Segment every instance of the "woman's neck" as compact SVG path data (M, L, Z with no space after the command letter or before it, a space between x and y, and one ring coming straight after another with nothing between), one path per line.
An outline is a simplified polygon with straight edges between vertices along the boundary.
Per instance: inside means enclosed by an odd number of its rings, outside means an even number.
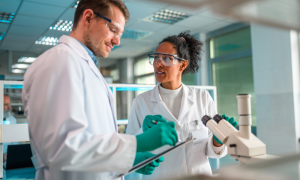
M180 80L179 82L167 82L161 83L161 86L166 89L174 90L179 88L179 86L180 88L182 84Z

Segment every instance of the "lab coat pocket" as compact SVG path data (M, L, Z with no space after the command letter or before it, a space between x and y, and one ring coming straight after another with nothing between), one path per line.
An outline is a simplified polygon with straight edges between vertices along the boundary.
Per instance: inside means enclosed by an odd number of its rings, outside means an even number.
M207 128L201 128L201 129L194 131L191 132L191 133L193 137L194 138L196 138L193 141L193 152L203 151L205 148L207 143L206 143L208 139L208 132Z

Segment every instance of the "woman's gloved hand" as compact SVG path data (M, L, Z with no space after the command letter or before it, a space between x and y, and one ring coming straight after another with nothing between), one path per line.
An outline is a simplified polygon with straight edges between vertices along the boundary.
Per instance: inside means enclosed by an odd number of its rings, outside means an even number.
M160 123L156 125L149 129L145 132L136 136L137 142L137 152L143 152L150 151L156 149L165 145L168 145L175 146L178 141L178 137L177 133L175 129L175 123L173 122L169 122L165 123Z
M160 157L160 158L147 165L140 169L135 172L146 175L151 175L155 169L155 168L159 166L160 162L162 162L164 161L164 157ZM141 153L136 153L136 154L133 166L145 160L154 156L156 155L149 152L139 152Z
M168 122L164 119L163 119L162 115L147 115L144 120L143 123L142 128L144 132L151 128L155 125L157 125L152 121L159 122Z
M226 114L224 114L221 116L233 126L236 127L238 124L238 122L234 120L234 117L229 118ZM218 144L223 144L214 134L213 137Z

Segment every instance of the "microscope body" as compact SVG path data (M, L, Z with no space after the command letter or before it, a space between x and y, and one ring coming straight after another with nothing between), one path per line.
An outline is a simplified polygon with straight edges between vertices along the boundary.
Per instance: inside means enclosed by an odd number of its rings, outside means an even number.
M239 131L237 130L228 122L221 116L217 114L212 118L208 116L203 116L202 121L213 133L220 141L228 147L228 153L234 158L245 164L258 160L274 158L277 156L266 155L266 145L253 134L251 132L251 126L252 122L251 117L251 106L250 101L251 95L247 94L237 94L238 103L239 123Z

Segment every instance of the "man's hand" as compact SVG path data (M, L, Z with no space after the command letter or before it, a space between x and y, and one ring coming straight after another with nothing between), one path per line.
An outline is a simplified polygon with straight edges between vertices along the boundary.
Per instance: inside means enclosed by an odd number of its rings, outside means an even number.
M142 128L144 132L151 128L155 125L159 122L168 122L164 119L163 119L162 115L147 115L144 120L143 123ZM156 122L157 122L157 123L153 123Z
M164 157L160 157L160 158L147 165L136 171L138 173L146 175L151 175L155 169L155 168L159 166L159 163L164 161ZM135 158L133 166L134 165L135 165L145 160L154 156L156 155L149 152L140 152L142 153L137 153Z
M7 153L3 154L3 163L6 163L7 159Z
M141 152L150 151L156 149L165 145L168 145L175 146L178 141L178 138L177 133L175 129L175 123L173 122L169 122L165 123L160 123L156 125L149 129L145 132L136 136L137 142L137 152Z

